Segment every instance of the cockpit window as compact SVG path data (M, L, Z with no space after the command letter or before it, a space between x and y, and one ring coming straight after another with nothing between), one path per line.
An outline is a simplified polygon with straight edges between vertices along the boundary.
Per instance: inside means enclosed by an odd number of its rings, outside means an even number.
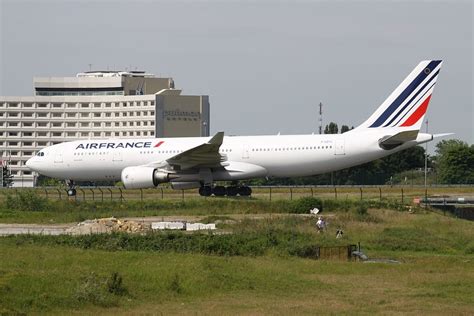
M42 153L41 151L37 153L37 156L42 157L45 155L43 151Z

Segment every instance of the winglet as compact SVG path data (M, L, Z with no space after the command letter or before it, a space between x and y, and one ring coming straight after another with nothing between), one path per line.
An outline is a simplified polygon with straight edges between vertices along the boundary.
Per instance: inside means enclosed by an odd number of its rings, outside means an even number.
M224 136L224 132L217 132L208 142L208 144L212 144L220 146L222 144Z

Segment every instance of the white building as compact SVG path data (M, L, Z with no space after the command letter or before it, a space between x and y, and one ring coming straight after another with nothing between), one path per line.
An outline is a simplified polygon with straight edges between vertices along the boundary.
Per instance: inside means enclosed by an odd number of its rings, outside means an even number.
M0 141L1 159L10 165L15 187L30 187L34 185L35 175L23 164L41 148L62 142L80 139L98 139L109 138L199 136L209 136L209 96L189 96L181 95L181 90L174 89L174 81L170 78L159 78L143 72L120 72L100 71L79 74L75 77L51 77L34 79L35 96L21 97L0 97Z

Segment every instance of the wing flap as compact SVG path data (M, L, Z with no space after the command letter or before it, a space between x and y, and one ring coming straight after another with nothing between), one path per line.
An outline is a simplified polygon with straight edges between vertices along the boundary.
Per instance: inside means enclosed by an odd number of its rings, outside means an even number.
M224 136L224 132L218 132L207 142L192 148L167 159L166 161L151 163L154 165L166 165L175 170L184 170L199 167L222 167L227 159L227 156L219 153L219 149L222 144Z

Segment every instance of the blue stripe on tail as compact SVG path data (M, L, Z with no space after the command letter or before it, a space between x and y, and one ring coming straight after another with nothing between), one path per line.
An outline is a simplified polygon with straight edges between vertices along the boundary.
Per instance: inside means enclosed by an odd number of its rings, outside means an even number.
M403 102L426 78L431 72L433 70L441 63L441 59L436 61L431 61L421 72L405 89L392 103L380 116L370 127L380 127L393 113ZM430 71L426 71L427 68Z

